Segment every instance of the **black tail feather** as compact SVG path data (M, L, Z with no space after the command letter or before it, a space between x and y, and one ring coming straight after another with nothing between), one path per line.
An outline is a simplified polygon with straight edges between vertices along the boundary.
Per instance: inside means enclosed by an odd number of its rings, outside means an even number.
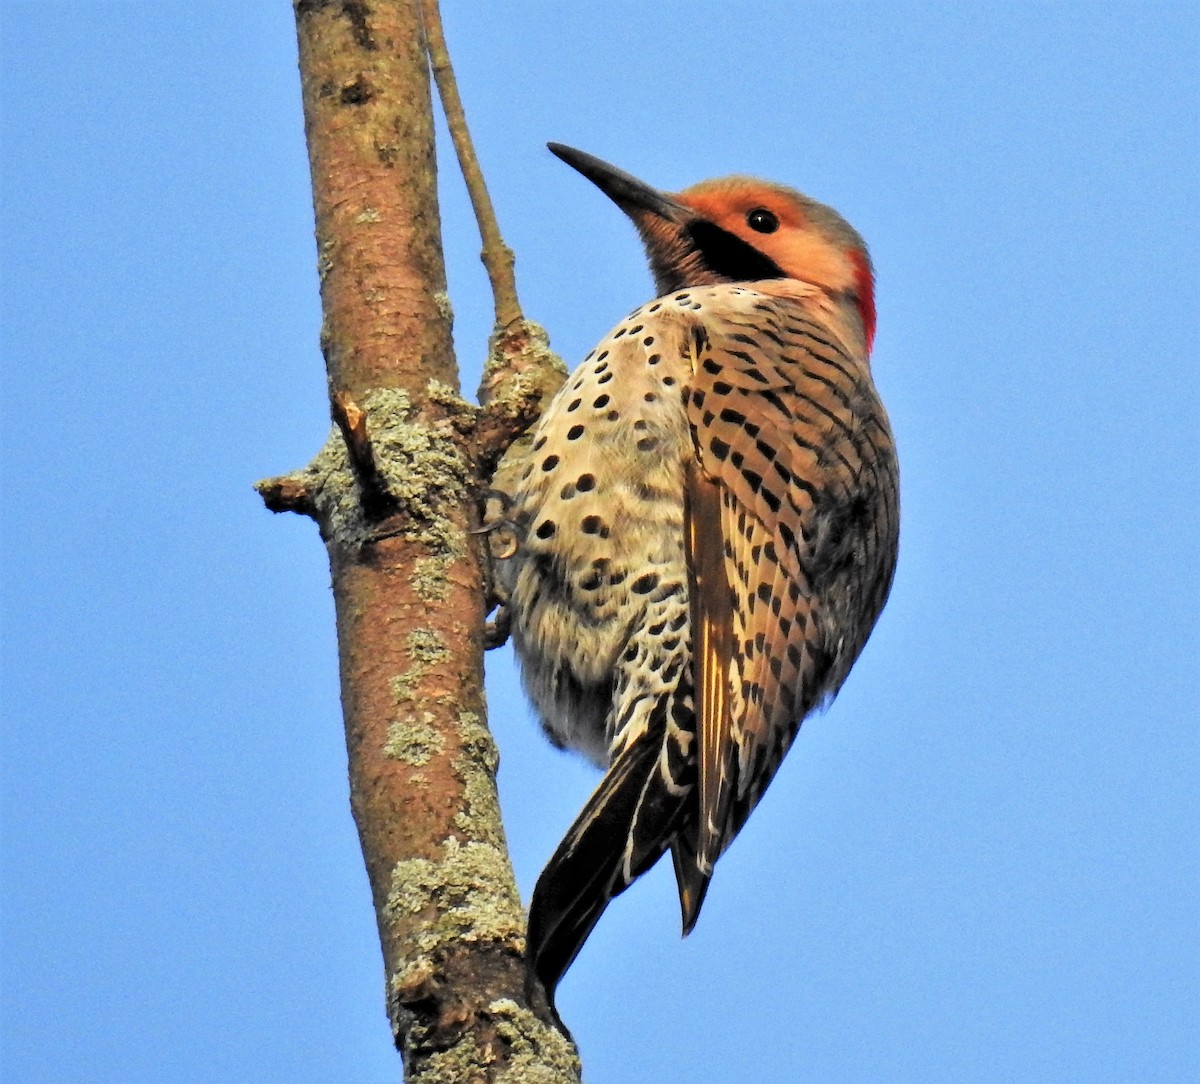
M646 736L619 755L540 875L531 903L526 952L531 974L540 981L552 1009L555 989L612 898L621 893L630 883L653 865L672 842L685 799L667 789L660 763L661 743Z
M693 821L692 831L682 831L672 844L672 855L680 900L683 936L690 934L698 919L712 876L701 871L698 861L698 835Z

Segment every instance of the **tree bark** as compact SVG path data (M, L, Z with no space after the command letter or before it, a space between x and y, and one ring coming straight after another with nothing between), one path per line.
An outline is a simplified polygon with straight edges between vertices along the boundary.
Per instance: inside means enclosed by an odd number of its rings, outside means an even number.
M301 79L312 180L323 315L322 338L335 429L312 463L301 471L258 484L268 508L304 513L316 519L329 554L336 610L351 801L371 885L385 967L387 1007L409 1081L579 1081L574 1047L552 1024L543 1006L531 1007L525 995L524 917L508 857L495 789L497 753L486 724L483 691L485 585L479 536L470 533L479 500L500 450L532 409L524 392L485 414L462 400L452 349L436 187L431 94L419 0L295 0Z

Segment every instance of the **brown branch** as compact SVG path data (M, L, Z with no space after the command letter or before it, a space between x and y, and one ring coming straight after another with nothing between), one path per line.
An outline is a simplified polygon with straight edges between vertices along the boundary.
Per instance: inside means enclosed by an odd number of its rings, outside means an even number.
M306 479L299 476L290 475L264 479L254 484L268 510L276 513L291 512L308 516L315 519L318 515L315 500Z
M422 0L423 18L430 62L451 137L480 231L482 246L481 258L490 280L494 301L496 326L498 330L509 328L523 319L515 282L513 253L503 240L482 172L468 130L463 107L446 44L437 0Z
M409 1080L426 1082L524 1080L577 1083L580 1070L571 1045L524 997L524 919L507 854L495 791L497 753L485 725L482 683L483 591L478 537L471 534L474 498L485 486L476 461L495 456L486 426L476 439L473 410L461 402L450 337L433 158L432 104L419 0L295 0L305 125L310 157L323 313L322 343L337 430L306 470L259 484L267 505L315 515L328 548L335 599L351 800L373 895L387 981L388 1009ZM372 495L386 494L391 508L385 523L373 518Z
M396 502L389 490L376 459L367 424L367 413L343 391L335 391L331 397L331 414L343 437L352 467L357 477L364 516L374 522L382 519L396 510Z

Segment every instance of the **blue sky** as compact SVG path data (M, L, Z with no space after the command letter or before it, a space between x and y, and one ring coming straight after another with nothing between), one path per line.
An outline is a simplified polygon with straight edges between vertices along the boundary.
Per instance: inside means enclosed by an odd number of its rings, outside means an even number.
M498 8L445 0L446 34L527 309L571 361L651 292L635 234L603 197L543 149L548 138L583 147L667 189L735 171L790 183L839 208L871 243L880 281L875 375L894 422L903 471L903 553L891 603L837 703L807 725L760 809L722 862L697 932L681 943L669 869L657 869L611 907L559 992L592 1082L1186 1081L1200 1073L1198 542L1197 210L1200 6L1186 4L510 3ZM394 1081L374 918L348 807L327 562L311 522L265 513L250 482L306 463L327 427L309 191L290 5L8 3L0 34L0 352L3 358L2 1072L5 1081ZM489 657L489 696L512 856L524 894L596 780L590 768L548 748L529 717L507 650ZM443 151L443 214L464 386L475 388L491 313L473 222L451 160Z

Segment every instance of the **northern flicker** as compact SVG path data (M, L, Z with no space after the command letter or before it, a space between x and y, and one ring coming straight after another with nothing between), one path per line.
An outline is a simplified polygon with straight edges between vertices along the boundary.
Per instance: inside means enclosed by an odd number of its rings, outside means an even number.
M556 987L610 900L671 850L686 934L694 926L715 864L758 803L806 715L836 694L868 637L891 587L898 545L898 473L889 424L868 366L875 324L872 269L863 239L835 211L789 188L741 176L707 181L674 195L662 193L584 152L551 143L550 150L595 183L630 217L642 236L659 296L628 315L585 359L543 413L509 510L519 545L498 570L509 596L514 641L527 689L552 742L581 751L608 771L547 865L534 891L528 929L528 963L552 1004Z

